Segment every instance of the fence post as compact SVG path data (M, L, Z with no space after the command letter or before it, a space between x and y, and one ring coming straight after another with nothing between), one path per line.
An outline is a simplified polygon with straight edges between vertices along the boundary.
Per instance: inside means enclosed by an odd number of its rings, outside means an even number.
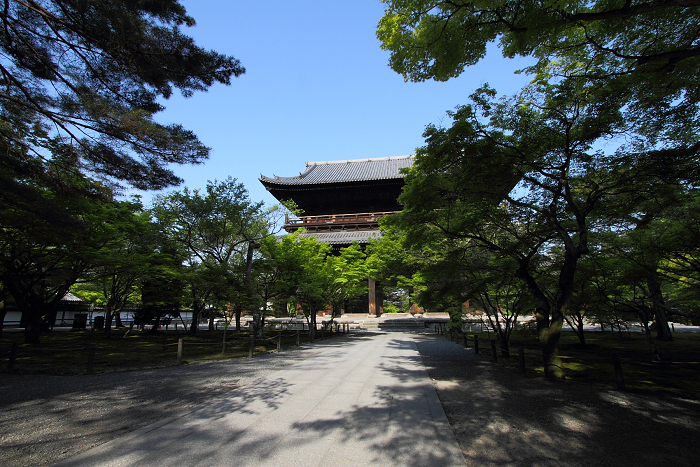
M519 367L522 374L526 374L526 367L525 363L524 350L522 346L518 346L517 348L518 354Z
M7 369L9 370L13 370L17 356L18 352L18 344L17 342L13 342L11 348L8 363Z
M87 361L87 365L86 374L90 375L94 374L93 366L94 362L95 352L96 352L97 344L92 343L87 345L88 354Z
M475 354L479 355L479 344L478 335L474 334L473 336L474 340L474 344Z
M282 334L281 331L279 331L277 337L277 352L280 352L281 350L281 338Z
M300 344L300 330L297 329L296 334L296 346L299 346Z
M466 332L463 334L463 338L464 346L466 349L468 346L468 340Z
M255 338L254 334L251 334L250 336L249 347L249 358L253 358L253 355L255 343Z
M453 338L453 330L451 327L449 330L449 340L451 341L455 340Z
M615 378L618 390L625 390L625 385L623 373L619 356L617 353L613 353L612 357L615 375Z
M177 358L177 365L181 365L182 364L182 360L184 343L184 339L180 338L179 340L178 338Z
M322 323L321 328L321 339L324 339L325 326Z
M492 355L493 361L496 362L497 362L497 349L495 340L490 340Z

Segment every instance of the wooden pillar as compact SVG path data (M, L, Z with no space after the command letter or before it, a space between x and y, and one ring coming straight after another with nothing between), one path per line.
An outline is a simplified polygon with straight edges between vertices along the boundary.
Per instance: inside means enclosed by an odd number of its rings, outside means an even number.
M376 306L376 282L373 278L368 278L368 290L369 288L368 297L369 301L368 311L369 315L376 315L377 311Z

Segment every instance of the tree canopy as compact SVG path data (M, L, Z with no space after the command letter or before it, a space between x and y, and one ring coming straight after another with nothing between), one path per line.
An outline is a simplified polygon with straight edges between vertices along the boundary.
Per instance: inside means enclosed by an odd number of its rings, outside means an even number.
M263 202L253 202L249 199L247 189L230 176L224 181L208 182L205 193L187 188L157 198L152 211L165 235L181 246L189 255L189 262L197 276L207 275L206 283L200 283L198 288L192 282L192 287L201 289L202 293L193 298L194 317L191 332L196 332L196 316L204 304L199 295L217 294L224 301L234 302L238 305L243 301L249 302L253 293L249 283L253 251L261 240L273 234L279 211L277 207L265 208ZM243 293L243 297L233 298L233 288Z
M188 96L217 82L229 85L231 77L246 72L237 59L198 47L180 28L194 25L195 21L176 0L147 1L125 0L7 0L0 14L0 185L0 201L19 205L32 204L34 195L26 180L49 179L53 184L62 182L50 168L59 165L117 184L121 182L140 189L158 189L180 183L168 164L195 164L207 159L209 150L192 132L177 124L166 125L156 122L152 116L163 109L163 99L170 97L175 89Z
M596 58L594 64L611 73L646 75L646 80L652 80L655 72L673 73L688 88L697 78L700 61L700 32L697 27L700 17L700 2L692 0L601 0L590 2L575 0L501 0L497 1L485 0L383 0L389 6L380 22L377 34L385 49L391 51L391 67L408 79L419 81L427 79L445 80L457 76L468 66L473 65L485 56L487 43L498 40L505 56L531 55L546 62L552 57L574 54Z
M410 170L400 201L406 205L400 214L386 221L404 229L408 246L439 245L445 258L453 258L463 251L476 249L516 261L514 272L526 285L535 304L538 334L544 356L545 372L551 376L561 376L557 344L567 308L575 291L575 275L578 261L590 251L589 237L594 232L615 225L617 229L643 213L642 209L673 187L679 190L693 173L694 160L669 157L661 171L657 161L666 157L666 150L637 151L638 147L620 148L610 153L595 148L598 142L628 133L629 127L614 100L589 99L590 94L604 94L598 82L576 77L557 82L537 81L512 98L495 99L495 91L485 86L472 96L472 104L460 107L449 114L454 120L449 128L428 127L425 133L426 145L418 149L414 167ZM450 282L463 285L467 279L454 276L457 270L443 261L442 268ZM556 280L542 280L553 275Z
M407 80L420 81L431 79L443 81L460 75L466 67L475 64L485 56L488 42L497 41L505 57L528 56L536 58L536 64L525 70L536 75L550 73L551 64L566 65L570 74L603 82L618 93L628 119L637 121L637 132L654 133L659 137L697 141L697 106L700 100L700 31L696 26L700 21L700 2L692 0L601 0L590 2L567 0L526 1L518 0L444 0L384 0L389 5L376 31L384 49L391 51L390 66Z

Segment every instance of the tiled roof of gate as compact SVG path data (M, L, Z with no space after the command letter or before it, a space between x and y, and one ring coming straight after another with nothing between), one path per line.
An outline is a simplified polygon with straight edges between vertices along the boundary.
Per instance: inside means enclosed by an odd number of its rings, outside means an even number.
M413 165L413 155L406 156L319 162L306 162L305 170L297 176L289 177L281 177L277 176L269 177L261 175L260 182L281 185L301 185L376 180L399 179L405 177L399 170Z
M315 237L319 242L333 245L338 244L342 245L357 242L361 244L366 244L370 238L376 239L381 238L381 232L374 230L376 231L346 231L324 232L307 233L302 235L309 237Z
M82 299L81 299L69 292L64 295L64 296L61 300L61 301L72 302L82 302Z

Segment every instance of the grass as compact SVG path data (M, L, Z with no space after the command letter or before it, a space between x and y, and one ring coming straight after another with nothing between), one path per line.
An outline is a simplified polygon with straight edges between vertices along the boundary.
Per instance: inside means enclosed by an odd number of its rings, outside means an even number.
M249 331L227 331L226 352L222 353L223 330L215 331L201 331L194 337L187 335L185 331L161 331L155 334L148 331L116 329L108 339L102 332L82 331L43 333L40 346L25 345L23 333L5 333L0 341L0 371L6 371L13 342L18 343L18 352L13 371L23 373L56 374L80 374L86 372L88 361L88 346L97 345L93 363L93 370L98 373L177 365L177 343L180 338L184 338L183 363L248 357L250 337ZM270 340L256 343L254 354L277 349L277 331L270 331L265 334ZM283 331L282 336L282 348L296 345L296 331ZM308 342L308 331L301 333L300 342Z
M654 341L662 361L653 363L652 356L646 336L640 333L594 332L585 333L586 347L582 346L574 332L562 332L559 349L567 379L581 382L615 387L615 378L612 360L613 352L619 355L623 371L626 388L630 391L672 395L680 395L700 398L700 334L688 333L674 333L674 342ZM544 369L540 349L534 331L514 331L510 340L511 357L505 358L498 351L498 362L514 368L518 368L517 347L523 346L528 374L544 376ZM481 332L468 333L469 345L473 345L473 334L479 335L480 352L491 356L491 349L488 340L496 338L493 333Z
M12 342L17 342L19 351L13 371L24 373L55 374L80 374L86 372L88 356L87 345L97 345L93 366L96 373L177 365L177 339L184 338L183 362L195 362L248 357L249 331L228 331L226 352L221 354L223 331L200 331L196 337L187 336L185 331L171 331L154 334L146 331L120 329L113 331L109 340L102 332L80 331L47 333L42 336L42 344L37 347L23 344L24 336L20 333L5 333L0 342L0 372L6 369ZM673 342L655 342L662 360L653 363L646 337L641 333L623 334L608 332L586 332L587 345L583 348L573 332L563 332L560 342L560 351L568 380L615 387L615 381L611 355L617 353L621 360L626 386L629 390L659 394L700 396L700 334L675 333ZM522 330L513 333L511 339L511 355L508 359L498 355L498 363L518 369L517 346L523 346L528 374L542 376L544 372L539 345L533 332ZM479 335L481 353L491 356L489 340L494 338L494 334L485 332L469 332L469 346L473 346L473 334ZM255 354L275 349L277 331L269 331L267 336L274 339L256 344ZM296 345L296 331L283 331L282 348ZM301 342L308 342L307 332L301 332Z

